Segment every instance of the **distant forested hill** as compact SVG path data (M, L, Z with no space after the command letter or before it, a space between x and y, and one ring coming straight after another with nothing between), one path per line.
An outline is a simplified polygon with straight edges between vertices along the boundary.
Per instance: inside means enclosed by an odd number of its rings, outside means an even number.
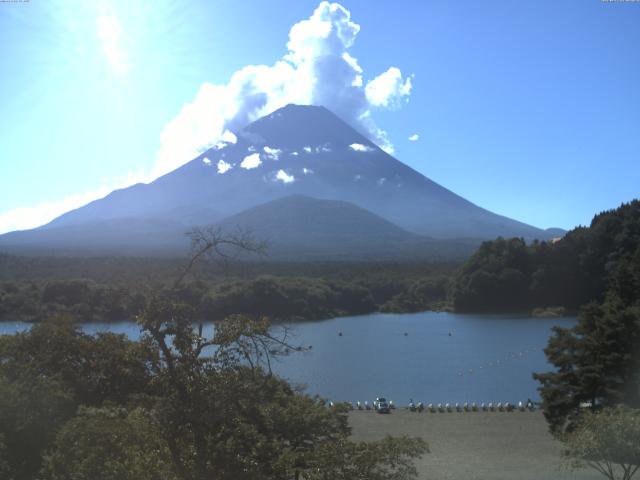
M613 287L631 298L640 293L640 201L635 200L614 210L604 212L595 216L589 227L579 227L566 234L564 238L556 242L535 242L528 245L521 239L499 239L483 243L479 249L463 266L452 284L451 297L454 308L458 311L523 311L538 307L561 306L573 310L590 301L602 301L608 288Z

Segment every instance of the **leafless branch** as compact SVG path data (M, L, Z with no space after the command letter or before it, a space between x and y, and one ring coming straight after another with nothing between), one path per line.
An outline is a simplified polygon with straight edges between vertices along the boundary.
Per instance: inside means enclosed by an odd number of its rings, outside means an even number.
M195 227L186 234L191 239L191 250L188 262L174 284L174 288L179 287L198 261L204 258L211 258L217 261L227 262L232 259L236 259L239 254L256 254L262 256L266 255L267 247L266 242L257 240L249 229L236 228L233 232L226 231L220 226L213 225L204 227Z

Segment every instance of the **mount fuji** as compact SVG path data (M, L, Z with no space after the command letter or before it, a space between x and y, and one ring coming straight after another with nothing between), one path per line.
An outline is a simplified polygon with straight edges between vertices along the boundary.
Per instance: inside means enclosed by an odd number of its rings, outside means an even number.
M556 229L543 230L488 211L455 194L394 158L324 107L287 105L235 132L235 139L219 143L184 165L148 184L137 184L111 193L103 198L71 211L36 229L14 232L0 236L0 249L11 252L99 254L165 254L183 252L188 245L184 232L197 225L219 224L229 228L236 226L251 228L256 234L269 236L275 251L298 258L349 258L354 252L363 257L419 255L437 258L464 255L482 240L502 236L544 240L562 234Z

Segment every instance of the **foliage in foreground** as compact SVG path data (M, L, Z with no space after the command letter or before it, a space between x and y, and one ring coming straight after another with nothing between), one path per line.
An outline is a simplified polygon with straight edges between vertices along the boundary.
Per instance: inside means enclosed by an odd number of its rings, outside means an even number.
M619 406L612 408L606 408L599 412L586 412L580 420L574 431L564 436L564 440L566 449L564 454L572 468L580 468L587 466L596 470L610 480L630 480L640 468L640 411Z
M139 343L114 335L89 336L65 321L50 321L34 326L30 332L0 338L0 471L3 479L22 480L38 478L53 480L73 479L266 479L319 478L387 478L408 479L416 476L411 460L427 451L422 439L392 438L367 444L350 442L345 407L326 408L319 400L295 391L284 381L269 373L267 355L280 355L293 347L274 335L267 321L234 316L219 325L214 337L207 338L189 321L190 308L158 300L139 321L146 335Z
M585 410L581 405L587 405L590 410L621 404L640 409L640 307L625 305L612 293L608 301L601 305L591 304L582 309L577 325L569 329L555 327L545 352L550 363L557 368L551 372L534 374L534 378L541 382L540 392L543 400L544 412L552 432L558 434L571 429Z

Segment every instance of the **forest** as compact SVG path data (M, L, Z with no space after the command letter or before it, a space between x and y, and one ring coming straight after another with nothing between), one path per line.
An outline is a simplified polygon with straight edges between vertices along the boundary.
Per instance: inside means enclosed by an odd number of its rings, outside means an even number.
M460 312L527 312L536 308L563 307L570 311L576 312L580 306L592 301L602 302L609 288L616 284L625 298L636 292L640 284L640 201L635 200L614 210L603 212L594 217L589 227L578 227L569 232L561 239L555 242L535 242L528 244L519 238L505 239L501 238L483 243L473 256L462 266L451 283L449 298L454 309Z
M234 262L223 265L215 262L203 262L197 265L177 290L173 286L185 263L185 259L36 257L23 257L0 255L0 320L17 320L38 321L61 313L85 321L120 321L134 318L145 306L154 292L161 292L193 306L199 319L220 320L230 313L264 314L275 320L308 320L374 312L412 312L444 307L446 301L448 284L457 264L355 263L268 263Z

